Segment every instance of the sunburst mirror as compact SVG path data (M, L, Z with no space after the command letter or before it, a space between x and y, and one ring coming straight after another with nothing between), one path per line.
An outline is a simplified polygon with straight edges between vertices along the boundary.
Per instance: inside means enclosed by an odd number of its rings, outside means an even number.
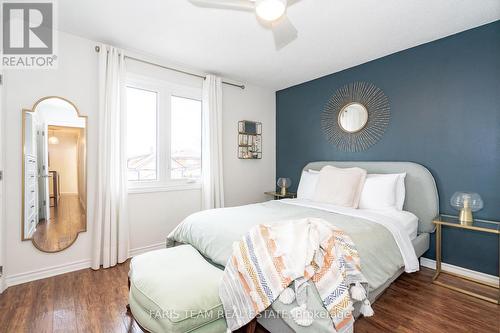
M333 143L342 151L354 152L366 150L380 140L386 129L390 120L390 113L389 100L382 90L370 83L364 82L354 82L344 86L337 90L326 106L321 118L321 127L329 142Z

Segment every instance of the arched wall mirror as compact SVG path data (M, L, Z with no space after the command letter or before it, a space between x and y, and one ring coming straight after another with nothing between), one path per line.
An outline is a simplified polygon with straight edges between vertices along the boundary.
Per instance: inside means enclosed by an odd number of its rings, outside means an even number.
M86 147L87 137L87 117L80 115L76 106L68 100L60 97L45 97L36 102L32 109L23 109L23 154L22 167L23 171L22 186L23 193L22 224L22 240L32 240L35 247L44 252L56 252L66 249L75 242L80 232L85 232L87 227L86 209L87 205L87 151Z

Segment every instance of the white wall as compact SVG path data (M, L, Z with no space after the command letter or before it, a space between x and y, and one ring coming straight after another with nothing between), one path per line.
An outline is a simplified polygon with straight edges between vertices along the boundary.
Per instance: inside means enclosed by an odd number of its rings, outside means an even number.
M57 130L56 134L60 144L49 144L49 171L57 171L59 175L59 185L61 194L78 194L78 175L77 134L73 132L66 133L62 130Z
M44 122L48 125L60 126L73 127L78 127L82 128L85 127L85 118L79 116L76 110L71 106L69 104L58 99L47 99L40 103L37 107L36 115L40 118L36 119L40 122Z
M5 207L4 202L5 197L4 194L4 181L0 179L0 266L3 266L5 262L5 236L6 230L4 208ZM0 85L0 170L3 170L3 165L5 150L3 145L5 141L4 134L4 124L3 119L4 115L4 111L3 85ZM0 293L2 293L5 288L5 282L4 275L0 277ZM0 75L4 75L2 71L0 71Z
M6 147L6 193L10 193L7 199L7 251L6 270L9 284L20 283L36 277L44 277L58 272L90 266L92 223L94 202L93 198L96 166L97 142L97 59L94 49L95 43L75 36L59 33L59 68L55 70L11 70L5 75L6 123L6 136L10 142ZM21 235L21 108L31 107L36 100L47 95L63 96L74 102L83 115L88 115L87 157L88 161L88 231L80 235L71 247L59 253L47 254L36 250L30 242L21 242ZM231 206L262 201L266 199L263 192L274 188L275 176L275 91L246 84L247 88L243 90L235 87L223 86L224 168L226 203ZM200 209L201 195L199 188L189 190L129 194L130 244L132 254L164 244L167 234L188 215ZM254 120L263 122L263 160L237 160L237 124L238 120ZM180 84L196 85L201 88L202 80L181 74L130 61L127 68L134 73L152 75L158 78L172 80Z
M21 165L22 157L21 124L22 108L31 108L36 101L45 96L62 96L74 102L79 109L82 115L88 115L88 163L89 167L88 178L89 184L94 183L96 174L95 170L97 149L97 59L94 49L95 42L59 32L59 40L58 69L52 70L6 70L4 80L5 116L5 137L7 141L4 145L6 155L5 166L5 179L6 193L10 193L6 199L6 257L5 268L8 284L20 282L36 273L42 276L50 273L51 268L73 264L72 268L88 267L90 258L92 223L88 223L88 231L79 235L77 240L70 248L58 253L50 254L39 251L28 241L21 241L21 184L22 172ZM89 200L88 209L89 222L93 214L93 200Z
M224 176L225 200L226 206L234 206L259 202L271 199L265 196L263 192L275 189L276 149L276 141L275 92L247 84L245 90L225 85L223 91L223 132ZM239 120L262 121L262 160L241 160L237 158L238 124Z

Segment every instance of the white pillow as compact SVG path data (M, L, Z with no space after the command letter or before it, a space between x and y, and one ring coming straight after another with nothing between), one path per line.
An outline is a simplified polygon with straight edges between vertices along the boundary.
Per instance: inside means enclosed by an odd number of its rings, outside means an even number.
M358 207L360 197L364 184L367 173L366 170L359 168L338 168L331 166L325 166L320 170L319 178L313 198L314 201L323 202L345 207L356 208Z
M302 173L299 184L297 192L297 198L300 199L312 200L313 198L316 187L319 177L319 171L313 170L302 171Z
M399 211L403 210L403 208L405 200L406 192L405 185L405 181L406 173L400 173L399 176L396 186L396 209L401 210Z
M359 204L359 208L364 209L396 209L401 210L404 202L404 178L407 174L369 174L366 179L361 195ZM401 189L401 182L403 187Z

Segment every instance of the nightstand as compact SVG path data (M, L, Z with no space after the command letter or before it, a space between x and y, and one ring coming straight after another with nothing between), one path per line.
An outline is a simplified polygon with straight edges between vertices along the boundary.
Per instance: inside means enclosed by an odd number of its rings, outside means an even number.
M288 192L284 195L279 192L271 191L267 191L269 192L263 192L267 195L275 197L274 198L274 200L287 199L292 199L297 197L297 194L292 192Z
M433 278L433 283L474 297L482 299L495 304L500 304L500 285L486 283L482 281L479 281L473 278L450 272L444 272L447 274L497 289L499 289L499 293L497 299L489 297L454 286L449 285L443 282L437 280L441 272L441 268L442 264L441 259L442 255L441 251L442 239L442 227L448 227L457 228L476 231L477 232L492 233L498 235L500 235L500 222L475 219L472 224L463 224L459 221L458 217L446 215L440 215L433 220L433 222L436 226L436 272ZM500 247L499 249L499 263L500 261ZM500 265L499 267L499 278L500 276ZM500 242L500 237L499 238L499 244Z

